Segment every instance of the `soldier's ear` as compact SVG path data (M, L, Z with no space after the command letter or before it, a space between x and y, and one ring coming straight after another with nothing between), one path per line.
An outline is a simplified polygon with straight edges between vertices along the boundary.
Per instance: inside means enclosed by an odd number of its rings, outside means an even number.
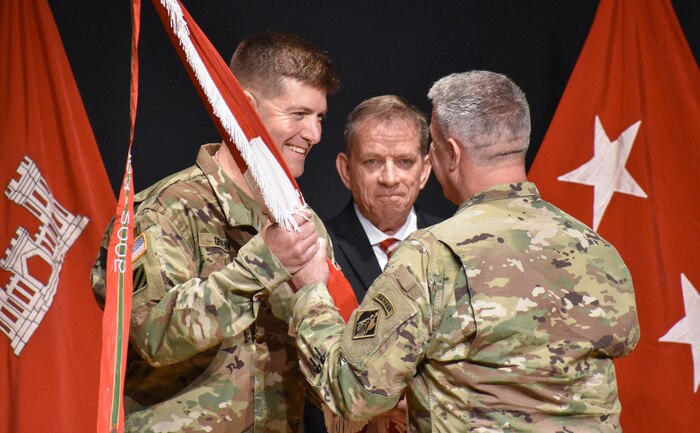
M427 153L423 159L423 165L421 169L420 178L420 189L422 190L426 184L428 179L430 175L431 169L432 168L429 155Z
M349 158L343 151L337 155L336 162L336 167L342 181L345 186L348 190L351 190L351 184L350 182L351 178L349 164L350 163Z
M258 106L257 100L253 94L246 90L243 91L246 97L251 103L256 110L257 111L258 110Z
M447 153L448 161L448 167L450 171L455 171L459 167L461 160L464 156L464 151L462 147L456 140L452 138L448 138L446 142L445 151Z

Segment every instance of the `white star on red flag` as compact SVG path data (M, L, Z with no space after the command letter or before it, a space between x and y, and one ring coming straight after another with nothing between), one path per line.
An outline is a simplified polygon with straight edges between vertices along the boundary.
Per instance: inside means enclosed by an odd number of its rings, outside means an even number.
M676 323L659 341L689 344L691 347L694 370L694 391L697 392L700 382L700 295L697 291L694 286L684 274L681 274L681 282L685 313L685 317Z
M595 116L594 157L583 165L568 173L558 177L557 180L594 186L593 229L597 230L601 220L612 198L614 191L635 196L646 198L646 194L627 170L625 166L641 123L641 121L636 122L623 131L617 139L611 142L601 123L599 116Z

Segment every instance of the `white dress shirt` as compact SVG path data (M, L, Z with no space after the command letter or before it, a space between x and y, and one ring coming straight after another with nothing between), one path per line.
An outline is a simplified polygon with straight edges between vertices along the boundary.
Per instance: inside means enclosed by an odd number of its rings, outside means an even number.
M369 240L381 269L384 269L388 260L386 253L379 247L379 243L386 239L392 237L400 240L404 240L413 232L417 229L417 217L414 209L412 206L406 221L400 229L394 235L389 235L381 231L368 220L360 211L356 203L353 203L354 209L359 220Z

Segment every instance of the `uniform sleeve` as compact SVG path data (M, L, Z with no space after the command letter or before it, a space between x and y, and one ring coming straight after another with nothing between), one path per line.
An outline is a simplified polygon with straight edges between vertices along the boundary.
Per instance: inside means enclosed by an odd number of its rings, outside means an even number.
M188 243L182 241L181 234L167 218L155 211L147 211L139 215L135 232L145 241L145 251L133 262L135 291L133 296L131 326L131 343L141 356L154 366L168 365L188 359L195 354L216 346L226 339L241 333L253 323L259 303L257 299L264 289L271 289L289 279L290 275L265 245L258 234L242 246L232 262L211 273L205 278L200 278L197 263L215 258L208 257L206 250L192 251Z
M428 256L417 241L406 242L395 252L387 269L371 286L363 302L352 315L346 327L337 311L324 285L316 283L305 287L295 295L293 315L301 368L308 381L322 400L337 414L349 419L361 420L370 418L393 408L414 376L425 352L431 322L427 276Z

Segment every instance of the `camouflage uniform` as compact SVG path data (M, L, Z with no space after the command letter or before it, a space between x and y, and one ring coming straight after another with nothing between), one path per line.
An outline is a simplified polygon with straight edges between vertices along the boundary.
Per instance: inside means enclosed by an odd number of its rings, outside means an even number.
M631 275L614 247L590 229L541 198L532 182L495 186L467 200L451 219L424 230L417 231L397 249L384 273L376 280L344 330L325 288L319 284L308 285L296 294L293 314L303 373L330 407L347 418L365 419L392 408L405 391L409 410L409 432L620 432L616 376L612 358L628 355L640 338Z
M126 430L130 432L300 432L305 382L299 370L294 342L289 335L291 289L285 281L291 277L257 235L267 220L255 201L240 190L223 172L212 157L220 145L212 144L200 148L196 165L161 181L136 196L135 243L145 241L146 251L134 261L134 291L131 326L131 345L128 360L125 389ZM104 267L107 243L107 235L92 273L92 284L98 300L104 299ZM319 233L326 234L321 222L315 217Z

